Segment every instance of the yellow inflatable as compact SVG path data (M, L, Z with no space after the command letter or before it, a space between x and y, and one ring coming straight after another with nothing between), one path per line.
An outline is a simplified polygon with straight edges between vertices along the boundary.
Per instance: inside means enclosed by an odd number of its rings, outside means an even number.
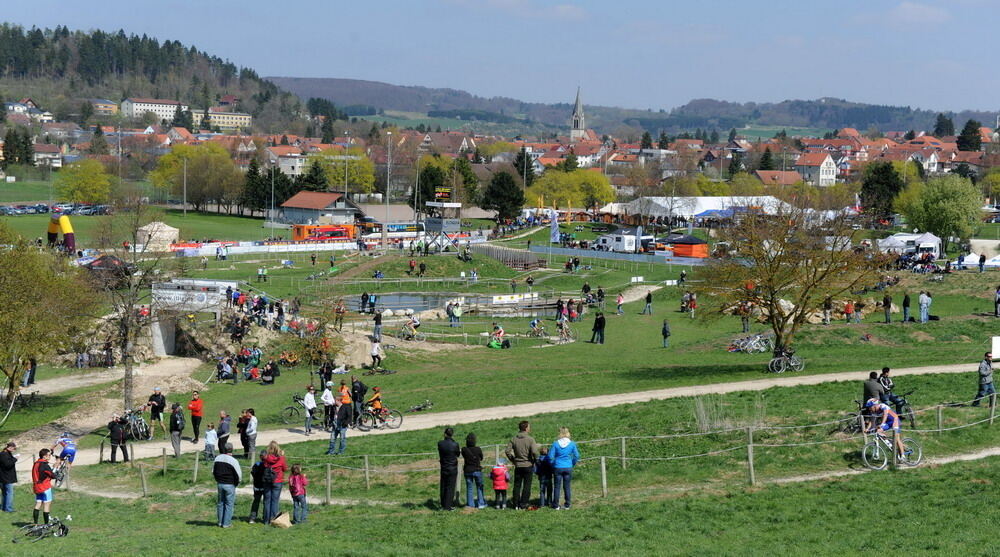
M63 236L63 249L70 253L75 252L75 235L68 215L56 214L52 214L48 225L47 232L48 243L49 247L55 246L57 242L60 231Z

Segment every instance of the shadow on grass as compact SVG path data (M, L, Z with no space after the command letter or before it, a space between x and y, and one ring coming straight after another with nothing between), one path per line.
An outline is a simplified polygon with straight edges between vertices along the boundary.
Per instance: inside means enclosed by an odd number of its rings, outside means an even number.
M424 509L437 511L442 509L436 500L432 499L428 499L422 503L404 503L399 506L407 510L417 510Z
M218 523L210 521L200 520L190 520L185 522L185 524L195 526L209 526L214 528L218 528Z

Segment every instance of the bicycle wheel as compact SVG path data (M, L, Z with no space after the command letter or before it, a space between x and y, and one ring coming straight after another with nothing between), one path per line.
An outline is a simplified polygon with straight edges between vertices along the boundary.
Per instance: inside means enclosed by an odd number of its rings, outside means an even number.
M362 373L362 375L367 376L375 375L377 373L375 369L368 369Z
M862 459L866 467L873 470L882 470L888 465L888 455L881 445L876 441L871 441L862 448Z
M17 535L12 540L13 543L28 542L35 542L44 538L47 534L47 528L43 525L29 524L20 528Z
M284 408L281 412L281 418L284 424L297 423L301 421L301 412L299 408L294 406L289 406Z
M136 438L143 440L150 438L151 431L149 426L147 422L143 418L139 418L135 423L136 431L139 436Z
M358 429L361 431L369 431L375 428L377 419L375 415L370 412L364 412L361 417L358 423Z
M788 366L793 370L798 372L803 370L805 365L804 361L796 355L793 355L788 358Z
M64 482L68 473L65 465L59 465L54 472L53 485L55 488L59 488Z
M907 437L902 439L903 444L906 448L903 456L898 462L903 465L912 467L918 465L922 460L922 446L912 438Z
M426 337L427 338L425 334L418 331L413 335L412 340L416 342L422 342L426 341Z
M783 373L786 368L786 359L782 357L778 357L771 359L768 365L768 370L773 373Z
M403 421L403 417L401 413L397 410L389 410L385 417L385 423L388 428L393 429L398 429L401 425Z
M861 432L861 417L857 414L851 413L845 415L841 420L839 428L840 432L848 434L855 434Z

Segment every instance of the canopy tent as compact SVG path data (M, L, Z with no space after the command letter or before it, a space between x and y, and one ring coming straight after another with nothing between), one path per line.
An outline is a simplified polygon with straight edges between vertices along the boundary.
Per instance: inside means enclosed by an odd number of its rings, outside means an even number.
M730 210L759 211L765 214L772 215L792 209L790 205L772 196L699 196L697 197L641 197L627 203L622 204L621 210L630 215L640 215L648 217L667 217L694 218L707 211L725 211Z
M941 252L942 240L934 234L928 233L898 233L888 237L877 240L878 248L883 251L894 251L899 252L916 251L919 246L923 244L932 244L936 249L936 254Z
M675 256L682 257L705 258L709 256L707 242L691 235L677 235L672 234L666 239L670 243Z
M179 238L179 229L170 226L160 221L153 221L139 228L137 236L137 242L145 247L146 251L168 251L171 244L178 242Z

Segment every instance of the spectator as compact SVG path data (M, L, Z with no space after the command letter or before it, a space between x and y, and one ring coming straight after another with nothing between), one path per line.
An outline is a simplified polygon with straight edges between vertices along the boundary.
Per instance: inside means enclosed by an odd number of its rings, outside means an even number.
M157 423L165 435L167 432L166 426L163 422L162 413L166 408L166 398L162 393L160 388L156 387L148 400L148 405L150 413L150 427L149 440L153 440L153 436Z
M592 336L591 343L604 344L604 336L606 323L606 319L601 311L596 314L594 325L592 329Z
M617 295L616 300L617 307L616 314L619 315L623 314L623 307L624 299L623 295L620 291Z
M490 477L495 495L495 508L500 509L505 509L507 504L507 491L510 479L510 475L503 458L500 458L491 470Z
M363 382L355 376L351 376L351 391L352 407L347 409L351 419L350 424L355 424L360 418L363 409L362 407L368 388Z
M37 368L37 362L35 358L29 358L27 364L21 384L22 387L27 387L35 383ZM86 357L85 362L89 360L89 356Z
M174 452L174 458L178 458L180 454L181 437L185 424L184 414L179 403L173 403L171 407L171 411L169 427L171 442Z
M978 391L972 406L979 406L981 399L986 396L991 395L995 395L996 391L993 382L992 356L991 352L986 352L984 358L978 367L979 381L979 386Z
M335 268L335 264L336 258L334 253L330 253L332 254L329 257L329 265L330 269L331 269Z
M920 323L926 323L929 319L929 310L931 303L931 299L928 292L924 291L921 291L918 300L918 305L920 313Z
M203 416L203 402L200 398L200 394L197 390L193 391L192 398L188 405L188 408L191 413L191 422L193 430L193 434L192 443L197 444L200 437L200 427Z
M4 450L0 452L0 511L10 513L14 513L14 489L17 482L16 473L16 464L19 455L15 454L16 448L16 443L12 441L6 443Z
M214 459L213 470L213 475L217 483L217 525L222 528L230 528L235 504L236 488L242 481L242 473L239 465L232 455L232 445L228 443L220 447L221 454Z
M223 446L228 442L230 434L231 418L226 411L220 411L220 419L217 431L216 431L218 438L218 448L221 455Z
M381 312L375 312L373 319L374 325L373 334L373 338L380 341L382 332L382 316Z
M306 497L306 488L308 485L308 479L302 472L301 466L297 464L291 467L291 475L289 479L289 489L293 502L293 524L301 524L306 522L308 514L308 505Z
M214 459L216 455L216 448L218 445L218 434L214 428L214 424L210 423L206 429L204 443L205 443L204 450L206 460L209 459Z
M548 455L549 451L549 447L541 447L539 451L540 455L535 467L536 475L538 476L540 493L539 506L546 507L552 505L554 468L551 460Z
M303 404L305 411L305 419L304 430L306 436L311 435L312 429L313 414L317 407L315 399L315 388L311 385L309 385L303 399Z
M477 440L474 433L469 433L466 438L466 446L461 449L461 453L463 460L463 472L466 482L467 507L481 509L486 508L482 470L482 461L484 457L482 449L477 446Z
M981 254L980 253L978 264L980 274L981 272L982 274L985 270L985 264L987 259L985 253L985 252Z
M461 319L463 312L461 302L455 302L452 307L452 315L454 320L452 326L461 326Z
M671 330L667 319L664 319L661 330L662 340L662 344L663 348L669 348L669 341L671 334Z
M883 388L883 392L879 400L884 403L894 405L897 414L902 414L902 408L903 398L893 393L895 385L890 376L891 371L889 367L883 367L879 378L879 382Z
M127 420L115 413L107 426L109 431L109 439L111 447L111 463L116 463L118 449L121 449L123 462L129 462L129 457L126 445L127 444L126 431Z
M311 253L310 256L311 265L314 266L316 265L317 258L317 254L314 252L315 253Z
M379 339L375 338L372 343L370 353L372 360L372 369L380 369L382 360L382 351Z
M266 490L266 486L263 481L263 473L265 466L263 462L263 452L252 466L250 470L253 486L253 498L248 522L252 524L256 522L258 518L258 512Z
M453 510L458 470L458 460L460 453L459 445L453 439L453 429L449 427L444 430L444 439L438 442L438 448L440 468L440 503L443 510L448 511Z
M276 441L271 441L267 448L263 457L264 468L263 477L265 486L264 503L264 524L268 524L280 513L280 499L282 488L288 468L284 453Z
M50 465L50 461L52 453L50 449L41 449L38 455L38 459L33 463L31 475L35 500L33 519L33 524L48 524L49 518L53 496L52 481L55 475ZM44 523L39 523L39 514L40 510L43 513Z
M247 422L246 429L247 447L245 457L249 460L256 451L256 442L258 430L258 420L255 415L255 411L252 407L246 410Z
M335 409L332 422L330 440L327 455L336 455L343 454L346 449L346 438L348 426L351 422L351 408L350 403L345 404L339 398L335 403Z
M530 498L531 486L533 482L533 469L538 453L538 445L530 434L530 422L522 421L518 424L519 432L507 445L505 452L507 459L514 464L514 487L512 497L515 509L526 509Z
M911 301L909 293L905 293L902 302L902 307L903 317L902 321L904 324L910 321L910 307Z
M512 293L516 293L516 279L514 278L512 278L510 282L510 286L511 290Z
M854 306L854 301L848 300L845 305L844 313L845 315L845 320L847 324L851 324L855 309Z
M826 325L830 325L833 307L832 297L828 296L824 300L822 304L823 324Z
M652 303L653 299L651 291L647 291L645 298L645 304L644 308L640 314L647 314L652 315Z
M568 428L562 427L559 433L560 437L553 444L549 452L549 456L552 461L554 472L554 479L552 508L559 509L559 500L560 490L564 490L564 504L561 508L567 511L571 506L571 484L573 467L578 463L580 456L576 445L570 438L570 432Z
M863 391L863 402L873 399L881 400L885 392L884 388L879 380L878 372L871 371L869 377L869 379L864 382Z
M994 295L994 305L995 317L1000 317L1000 286L997 286Z
M884 296L882 301L884 313L885 321L883 321L887 324L891 324L891 318L892 296L887 292Z
M248 419L245 408L240 414L237 421L237 431L240 439L244 454L247 455L249 451L248 443L249 441L246 434L246 431L248 423Z
M324 416L323 426L328 431L332 430L333 417L336 410L335 405L335 401L332 390L333 382L329 380L325 380L325 387L320 398L323 404ZM328 373L325 377L331 377Z
M862 311L866 305L863 301L859 300L854 303L854 308L853 319L856 324L861 324L863 315Z
M426 271L427 267L426 263L422 261L421 263L420 261L419 268L418 277L423 277ZM426 249L425 251L425 256L426 254Z

